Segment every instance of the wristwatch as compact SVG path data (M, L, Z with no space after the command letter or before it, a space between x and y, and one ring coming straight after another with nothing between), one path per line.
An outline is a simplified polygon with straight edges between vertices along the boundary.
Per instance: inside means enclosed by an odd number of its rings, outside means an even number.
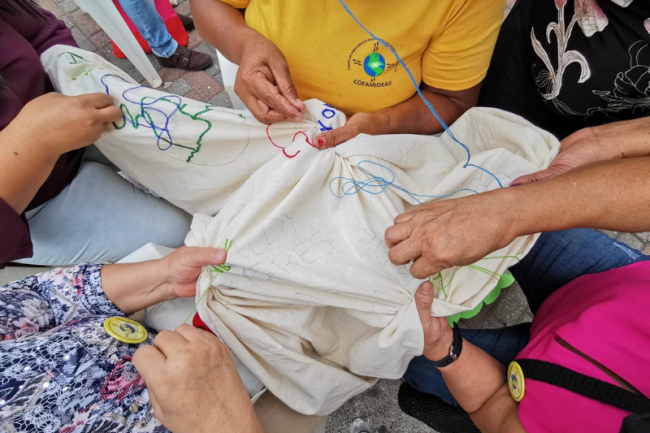
M452 345L451 343L449 355L438 361L431 361L435 367L440 368L445 367L457 360L460 355L462 351L462 343L463 339L460 330L456 322L452 327L453 335Z

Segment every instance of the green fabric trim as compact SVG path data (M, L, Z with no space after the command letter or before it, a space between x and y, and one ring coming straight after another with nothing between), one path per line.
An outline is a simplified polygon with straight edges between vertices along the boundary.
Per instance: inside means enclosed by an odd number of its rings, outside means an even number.
M489 305L497 299L503 289L507 288L514 283L515 279L509 271L505 271L495 287L482 302L481 302L472 310L459 313L447 317L449 325L452 326L461 319L469 319L477 315L482 309L484 304Z

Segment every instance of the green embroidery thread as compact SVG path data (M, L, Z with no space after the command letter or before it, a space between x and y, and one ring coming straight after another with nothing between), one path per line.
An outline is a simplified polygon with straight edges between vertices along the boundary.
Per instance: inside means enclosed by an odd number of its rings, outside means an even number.
M198 306L202 300L208 292L210 288L219 274L230 271L231 267L223 264L219 265L214 265L209 268L211 273L215 274L214 275L208 287L193 308L187 317L182 323L186 323L192 316L196 310ZM228 252L233 244L233 240L226 239L224 249Z
M445 285L441 271L435 276L428 277L430 282L431 282L435 289L442 291L444 295L444 299L448 297L446 290L450 287L457 272L461 269L467 267L489 275L491 278L495 278L497 281L501 279L502 275L498 273L477 265L473 264L472 265L462 266L458 267L452 274L447 284ZM515 256L494 256L492 257L486 257L480 260L500 259L513 258L519 261L521 260ZM440 283L439 287L436 286L436 282Z
M197 152L200 150L204 136L212 129L212 122L199 116L205 113L211 111L210 106L206 105L204 110L191 114L185 111L186 104L179 104L166 98L160 99L175 106L181 114L191 118L192 120L205 122L207 126L199 136L196 142L196 148L173 143L164 137L160 137L155 127L152 129L156 138L171 145L181 148L187 149L191 151L186 161L189 163ZM135 130L141 126L139 120L143 117L142 114L138 114L134 117L130 112L126 104L122 103L119 107L124 116L123 124L119 126L115 123L112 124L116 130L123 129L127 124L131 124ZM155 124L152 118L148 111L143 111L146 121L151 125ZM153 99L152 97L146 96L141 99L141 105L147 99ZM127 115L130 121L126 120Z
M219 265L214 265L210 267L210 271L218 274L230 271L231 267L223 264ZM225 248L226 252L228 252L232 245L233 241L231 239L230 244L228 239L226 239L225 244Z
M72 60L73 61L68 64L77 64L82 63L76 60L79 59L83 61L85 61L86 60L82 57L74 53L70 52L64 52L60 54L56 57L60 57L61 55L68 54L71 56Z

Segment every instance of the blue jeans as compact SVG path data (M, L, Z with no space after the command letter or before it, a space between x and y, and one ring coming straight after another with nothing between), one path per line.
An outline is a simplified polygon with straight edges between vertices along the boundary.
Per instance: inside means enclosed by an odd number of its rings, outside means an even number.
M533 248L523 260L509 269L520 285L534 314L546 298L556 290L582 275L598 273L646 260L650 258L633 249L598 232L586 229L569 230L542 234ZM465 340L482 349L506 367L527 344L530 337L530 322L498 329L463 330L462 334ZM404 380L419 391L437 396L447 403L458 407L458 404L449 391L439 371L424 356L413 358L404 376Z
M88 262L102 263L117 261L149 242L172 248L181 247L190 229L191 215L160 198L155 197L136 188L117 173L117 168L108 161L94 145L86 149L86 156L78 174L64 190L48 202L26 213L34 250L34 256L17 262L25 264L58 266Z
M126 13L133 22L142 36L147 42L151 48L154 54L160 57L168 58L172 56L178 47L178 44L169 33L162 19L157 11L153 0L119 0L120 4Z

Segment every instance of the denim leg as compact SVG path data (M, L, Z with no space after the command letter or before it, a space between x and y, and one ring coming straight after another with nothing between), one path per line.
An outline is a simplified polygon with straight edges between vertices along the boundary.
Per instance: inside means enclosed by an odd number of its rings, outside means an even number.
M462 335L465 340L482 349L496 359L506 367L526 345L530 337L530 322L509 327L496 329L479 329L475 330L467 329L462 329ZM403 378L412 387L422 392L438 396L448 404L458 407L458 404L448 389L438 369L427 359L422 355L412 360Z
M99 163L86 161L82 163L80 171L70 185L50 201L26 214L28 220L35 256L18 262L28 264L57 266L87 262L103 263L117 261L150 242L173 248L181 247L190 228L191 215L164 200L142 192L123 179L111 168Z
M509 269L522 288L528 300L531 309L535 314L544 300L556 290L582 275L597 273L624 266L637 262L650 259L649 257L605 235L590 229L574 229L561 231L544 233L523 260Z
M157 11L153 0L119 0L120 4L126 13L138 29L143 38L147 41L154 54L160 57L168 58L172 56L179 45L170 35L162 19Z

